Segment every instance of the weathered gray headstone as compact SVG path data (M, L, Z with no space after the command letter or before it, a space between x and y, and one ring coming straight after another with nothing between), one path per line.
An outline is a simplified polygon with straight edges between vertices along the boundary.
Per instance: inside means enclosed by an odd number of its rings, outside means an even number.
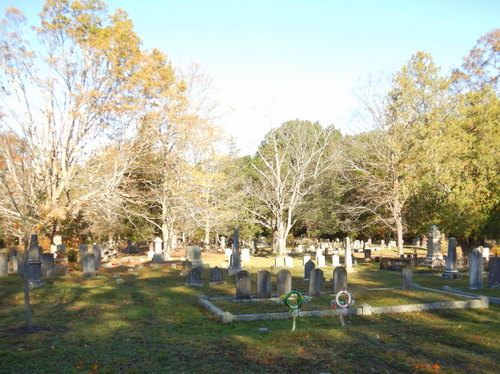
M8 275L8 253L4 252L5 253L0 253L0 277L7 277Z
M248 248L242 248L241 251L241 262L249 262L250 260L250 249Z
M41 286L44 284L41 279L41 268L42 262L41 257L42 253L41 248L38 244L38 239L37 234L32 234L30 240L30 245L28 255L28 263L26 269L27 274L30 288L33 288Z
M492 257L489 262L489 268L488 279L489 287L491 288L500 285L500 257Z
M326 266L325 257L324 255L320 255L318 256L317 254L316 258L316 262L318 267L324 267Z
M102 259L102 252L101 245L97 244L95 244L92 246L92 250L95 256L96 260L96 262L100 262Z
M251 297L251 283L250 274L246 271L245 270L238 272L236 275L236 298L239 299L250 299Z
M277 274L277 293L278 297L282 296L283 295L287 295L290 291L291 293L292 281L292 277L290 271L289 271L285 269L281 269Z
M83 275L87 277L91 277L95 276L96 268L96 261L94 253L87 253L83 255L82 263L83 265Z
M314 262L311 260L309 260L304 266L304 280L307 281L310 279L310 275L312 271L316 266Z
M371 249L364 249L364 259L365 263L370 263L371 261Z
M226 282L223 277L223 272L220 268L216 266L210 270L210 285L217 285L226 284Z
M448 249L446 261L446 268L442 276L447 279L456 279L460 277L458 270L457 261L457 249L456 251L457 243L455 237L451 237L448 241Z
M19 265L19 263L18 258L23 255L19 253L17 253L11 257L13 270L14 273L18 273Z
M186 250L186 258L192 262L193 269L194 268L203 266L201 248L197 246L188 246Z
M24 277L27 272L27 268L26 270L27 263L25 263L25 254L23 253L18 253L17 257L18 271L17 271L19 276Z
M79 249L80 258L83 259L84 256L87 252L88 254L88 246L86 245L81 245L80 244Z
M56 249L57 251L62 253L66 253L66 248L64 244L58 244L56 247Z
M483 263L482 254L478 248L475 248L469 256L469 289L483 289Z
M270 298L272 293L271 283L271 275L269 271L265 270L260 270L257 274L257 298L261 299L266 298Z
M228 275L232 275L236 274L241 271L241 256L239 252L239 235L238 228L234 228L233 237L233 244L232 253L230 259L230 267L228 271Z
M42 277L45 278L52 278L54 275L55 264L54 259L54 254L50 253L48 254L42 254L42 269L41 267L42 273Z
M189 273L193 268L192 263L190 260L186 259L183 263L183 265L180 274L182 276L187 276Z
M320 296L322 290L324 278L322 269L316 268L311 271L309 285L309 296L312 297Z
M189 286L202 286L201 277L201 269L200 267L196 267L192 269L192 270L188 272L186 285Z
M339 266L339 267L334 268L332 282L333 280L333 291L336 295L339 291L346 289L347 287L347 273L346 268Z
M411 290L412 288L412 277L413 273L411 269L403 269L402 272L402 289L405 290Z

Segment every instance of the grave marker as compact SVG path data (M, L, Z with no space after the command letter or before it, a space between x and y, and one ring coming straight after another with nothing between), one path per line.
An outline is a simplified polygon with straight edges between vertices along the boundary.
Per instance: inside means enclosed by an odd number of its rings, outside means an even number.
M188 272L186 286L201 286L203 285L201 281L201 268L199 267L195 267L190 271Z
M311 272L316 266L314 262L311 260L309 260L304 266L304 279L305 281L309 281Z
M43 278L52 278L54 275L55 262L54 261L54 254L50 253L51 254L42 254L42 263L41 267L42 275Z
M289 271L285 269L281 269L277 274L277 296L279 297L285 295L286 295L291 291L292 283L292 277L290 271Z
M402 272L402 289L405 290L411 290L412 288L412 270L410 269L403 269Z
M469 288L474 290L475 289L479 289L483 288L483 262L482 255L479 249L475 248L469 256L470 261L469 264Z
M320 296L322 289L324 279L322 270L318 268L316 268L311 271L309 285L309 296L312 297Z
M95 276L96 268L96 259L94 253L87 253L85 254L84 254L82 262L83 262L83 275L87 277L93 277Z
M183 263L182 268L180 274L182 276L187 276L189 273L193 268L192 264L190 260L186 259Z
M260 270L257 274L257 298L260 299L267 298L271 298L272 291L271 284L271 275L269 271L265 270Z
M202 267L203 265L201 249L199 246L188 246L186 250L186 257L190 262L191 260L192 266L193 268Z
M236 298L239 299L250 299L251 297L251 283L250 274L246 271L245 270L238 272L236 275Z
M8 255L5 251L5 253L0 253L0 277L7 277L8 275Z
M223 273L221 269L217 266L210 270L210 285L219 285L226 284L226 282L223 277Z
M490 259L489 264L488 282L490 288L498 286L500 283L500 257L494 257Z
M346 289L347 287L347 272L346 268L339 266L339 267L334 268L332 282L333 280L333 291L336 295L339 291Z

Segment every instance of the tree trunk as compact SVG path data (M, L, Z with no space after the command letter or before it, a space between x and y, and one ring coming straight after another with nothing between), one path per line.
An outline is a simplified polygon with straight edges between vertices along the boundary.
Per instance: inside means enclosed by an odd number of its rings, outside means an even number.
M393 214L395 222L396 229L397 247L398 248L397 252L399 256L403 255L404 254L403 243L403 222L400 201L396 198L395 202L394 200Z
M209 249L210 243L210 223L208 219L206 219L205 224L205 228L204 226L205 232L205 236L204 240L205 248L208 249Z

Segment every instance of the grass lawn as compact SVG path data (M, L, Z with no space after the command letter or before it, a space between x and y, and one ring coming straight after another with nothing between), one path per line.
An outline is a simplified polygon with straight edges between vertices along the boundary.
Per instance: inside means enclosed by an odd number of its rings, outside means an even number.
M291 333L291 320L277 320L235 323L224 325L216 321L197 304L197 296L202 293L208 296L231 296L235 293L234 278L230 277L227 285L208 287L208 271L203 272L205 286L197 288L186 287L178 269L162 266L160 269L142 268L134 276L124 268L100 269L97 278L84 279L77 273L71 276L58 276L32 292L35 333L24 335L22 280L14 275L0 279L0 373L300 373L434 373L497 373L500 362L500 307L494 304L488 309L452 310L346 318L347 326L343 328L336 317L301 319L299 331ZM434 297L440 298L449 296L421 291L398 291L390 295L380 291L365 291L370 288L401 286L401 273L378 271L377 264L359 264L357 272L348 274L348 283L358 305L365 298L376 307L378 303L431 302ZM440 288L445 285L467 287L467 277L452 282L435 276L415 276L414 281L426 287ZM308 284L302 280L302 266L292 270L293 288L305 291ZM258 266L271 266L273 260L262 256L251 270L254 288ZM207 262L219 266L225 257L207 256ZM125 284L117 285L113 276L116 272L122 275ZM327 295L314 302L327 304L332 297ZM226 301L239 307L250 308L252 303L235 303ZM272 303L270 307L286 312L285 306ZM330 280L334 269L325 269L325 277ZM265 327L269 331L264 333L258 330Z

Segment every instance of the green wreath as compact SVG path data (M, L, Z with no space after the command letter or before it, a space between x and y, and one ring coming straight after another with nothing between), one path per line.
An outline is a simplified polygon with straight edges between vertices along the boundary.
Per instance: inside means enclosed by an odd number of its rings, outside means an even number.
M291 309L299 309L302 304L303 298L302 294L298 291L290 291L286 296L284 301L287 306ZM295 305L291 305L288 299L292 295L297 295L298 297L297 304Z

